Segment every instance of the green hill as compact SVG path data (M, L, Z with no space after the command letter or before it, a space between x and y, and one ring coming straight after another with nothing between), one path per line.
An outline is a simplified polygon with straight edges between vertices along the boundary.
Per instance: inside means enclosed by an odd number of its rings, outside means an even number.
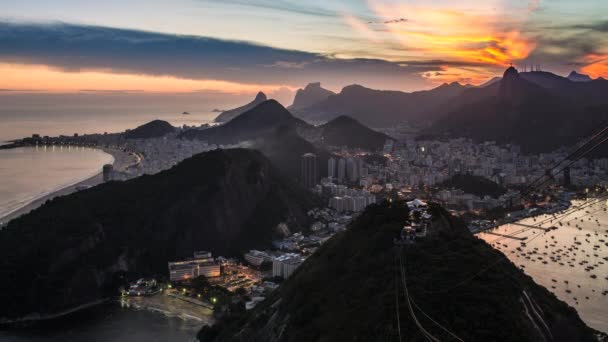
M489 196L497 198L506 193L506 189L498 184L484 177L466 174L457 174L440 184L439 187L450 188L454 188L459 189L467 193L473 194L480 197Z
M593 341L595 332L582 322L574 309L559 300L544 288L537 285L499 252L470 234L462 222L458 221L441 208L433 206L431 211L435 218L427 237L419 239L415 244L402 248L394 245L393 239L397 237L408 216L408 210L402 202L384 203L370 207L350 225L349 229L328 241L267 299L251 311L226 317L214 326L203 328L198 337L201 342L217 341L397 341L400 329L404 341L426 341L409 311L398 260L403 258L405 276L410 300L419 323L431 334L441 341L454 340L451 336L432 322L425 314L465 341L541 341L548 332L537 330L523 303L524 291L528 294L547 325L554 341Z
M274 230L278 223L286 221L294 232L308 224L307 211L318 204L312 194L282 176L279 172L261 153L251 150L235 149L214 151L193 156L167 171L122 182L110 182L66 196L56 198L30 213L10 222L0 233L0 320L51 314L104 298L113 293L120 277L126 274L133 277L167 275L167 262L190 256L195 250L210 250L216 255L235 256L251 248L269 248L274 237Z

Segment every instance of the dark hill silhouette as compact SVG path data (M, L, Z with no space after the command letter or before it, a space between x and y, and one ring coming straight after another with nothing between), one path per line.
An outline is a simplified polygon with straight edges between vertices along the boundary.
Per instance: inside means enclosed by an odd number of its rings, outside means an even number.
M66 196L55 198L32 212L10 222L0 233L0 319L12 319L31 314L44 316L92 302L114 294L119 276L126 273L132 278L148 276L167 276L167 262L191 256L193 251L210 249L215 255L236 256L251 248L269 248L274 237L274 229L279 222L287 222L292 232L308 225L307 211L318 204L312 194L286 178L259 152L245 149L215 150L196 155L163 172L122 182L110 182Z
M327 164L331 154L323 148L314 145L300 136L293 127L281 126L274 131L259 137L251 142L250 148L257 149L270 159L272 163L278 167L286 176L299 182L301 181L301 158L304 153L313 153L317 155L317 163L318 175L321 177L327 177Z
M185 138L206 140L210 143L221 144L232 144L255 139L265 134L273 132L280 126L305 128L310 126L303 121L292 116L291 113L275 100L268 100L261 103L224 124L203 130L191 130L184 132L181 136Z
M243 113L250 110L258 105L263 102L267 100L266 96L263 92L259 92L256 96L253 101L243 106L233 109L225 111L219 114L214 120L216 122L221 123L229 121Z
M125 132L125 138L130 139L139 139L154 138L163 136L176 130L172 125L165 121L161 120L154 120L150 122L140 126L136 128Z
M461 94L468 88L457 83L451 83L426 91L421 91L410 93L395 91L377 90L366 88L360 85L351 85L344 87L340 93L329 97L325 100L306 108L300 109L294 112L297 116L309 121L325 122L341 115L347 115L370 127L387 127L406 120L432 120L437 114L435 110L440 104Z
M484 177L467 174L457 174L440 184L441 187L460 189L466 193L473 194L480 197L489 196L497 198L506 193L506 189L491 180Z
M592 81L592 79L589 75L577 73L576 71L572 71L568 76L567 78L572 81L577 82L587 82Z
M535 305L555 341L595 341L594 331L584 324L573 309L536 283L507 259L503 254L469 233L465 224L435 205L430 206L435 218L426 237L417 239L416 244L401 248L395 246L393 240L398 237L408 217L408 210L402 201L386 202L368 207L344 232L333 237L311 256L276 290L253 310L234 313L211 326L203 328L198 337L201 342L227 342L247 340L252 342L357 341L398 341L400 331L410 341L426 341L409 312L398 259L403 259L403 273L406 279L409 299L427 315L465 341L543 341L547 332L540 332L530 320L529 311L522 300L524 289ZM455 340L414 307L419 324L440 341Z
M388 135L372 130L351 117L345 116L340 116L317 128L321 131L321 137L323 144L334 146L347 146L351 148L360 148L374 151L382 148L386 140L392 139Z
M320 82L308 84L304 89L298 89L295 96L293 103L288 109L295 110L309 107L322 101L326 99L330 96L336 94L329 90L322 88Z
M478 141L495 141L499 143L514 143L520 145L525 152L533 153L550 151L561 146L570 146L580 139L608 122L608 99L604 96L599 96L608 82L598 80L590 82L572 82L563 78L568 86L559 88L547 88L528 80L530 73L519 74L515 69L509 69L501 81L486 87L469 89L460 96L449 103L451 111L432 125L424 134L439 136L468 137Z

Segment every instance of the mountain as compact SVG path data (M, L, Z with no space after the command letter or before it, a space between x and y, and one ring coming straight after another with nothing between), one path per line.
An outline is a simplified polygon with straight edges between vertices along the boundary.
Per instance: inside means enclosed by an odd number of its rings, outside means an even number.
M258 105L263 102L267 100L266 96L263 92L259 92L256 96L253 101L243 106L233 109L225 111L219 114L214 120L214 122L219 123L227 122L238 116L243 113L250 110Z
M497 198L506 193L506 189L491 180L484 177L467 174L457 174L440 184L440 187L460 189L466 193L473 194L480 197L489 196Z
M222 144L234 144L249 140L253 140L268 133L274 132L280 126L305 128L310 126L303 121L292 116L291 113L275 100L267 100L257 105L253 108L241 114L224 124L203 130L189 130L184 132L181 136L188 139L199 139L208 141L209 143Z
M587 82L592 81L592 79L589 75L581 74L577 73L576 71L572 71L568 76L567 78L572 81L577 82Z
M154 120L131 130L125 131L125 138L130 139L139 139L154 138L163 136L176 130L172 125L165 121L161 120Z
M327 170L328 160L332 155L322 147L314 145L299 135L294 127L282 126L273 131L265 134L250 142L250 148L256 149L260 151L287 177L301 182L301 156L307 153L314 153L317 157L317 169L319 177L327 177Z
M538 72L526 73L519 73L511 66L499 82L486 87L469 89L446 105L448 114L439 119L428 129L422 133L426 136L468 137L478 141L495 141L502 144L513 143L520 145L525 153L548 152L562 146L571 146L580 139L608 123L608 99L602 93L608 92L608 82L599 80L581 83Z
M382 149L386 140L395 140L385 134L375 131L367 127L351 117L345 116L340 116L327 123L318 127L323 144L334 146L347 146L350 148L360 148L374 151Z
M348 228L325 243L311 256L276 290L253 310L238 312L223 318L213 326L203 328L197 336L201 342L260 341L397 341L401 332L407 341L427 341L417 323L440 341L456 340L430 320L432 319L463 341L595 341L594 331L583 323L574 309L558 299L550 292L536 283L507 259L505 255L470 234L464 223L436 205L429 206L434 219L425 238L417 238L414 244L403 247L396 246L392 240L398 237L408 217L408 209L403 202L395 201L391 203L385 202L367 208ZM410 310L414 312L417 321L413 320Z
M306 108L299 109L294 111L295 115L308 121L325 122L342 115L347 115L370 127L389 127L405 120L422 121L430 121L438 114L433 110L443 103L461 94L468 88L455 82L450 84L444 84L431 90L409 93L398 91L377 90L366 88L360 85L350 85L343 88L339 94L330 96L325 100Z
M318 204L313 195L286 178L259 152L245 149L214 150L194 156L159 174L144 176L123 182L110 182L66 196L56 198L30 213L10 222L0 233L0 320L20 318L26 316L33 319L99 300L115 293L116 287L126 273L130 278L159 275L167 277L167 262L189 256L196 250L210 250L214 255L235 256L251 248L269 248L275 235L274 230L278 223L285 221L293 232L308 224L307 211Z
M295 96L293 103L288 109L295 110L305 108L311 106L324 100L335 93L329 90L322 88L320 82L310 83L303 89L298 89Z
M496 76L485 82L479 85L478 87L483 88L498 82L501 80L501 77Z

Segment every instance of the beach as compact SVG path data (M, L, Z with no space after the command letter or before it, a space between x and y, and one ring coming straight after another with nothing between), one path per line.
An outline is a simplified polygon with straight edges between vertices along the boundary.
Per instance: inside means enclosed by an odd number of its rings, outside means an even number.
M60 189L35 199L24 206L0 218L0 226L3 226L13 219L25 214L39 207L47 201L56 197L70 194L77 191L78 188L95 186L103 182L103 176L100 168L98 173L93 176ZM102 151L109 154L113 157L113 163L114 170L123 171L136 162L136 158L132 155L119 149L107 148L101 148Z

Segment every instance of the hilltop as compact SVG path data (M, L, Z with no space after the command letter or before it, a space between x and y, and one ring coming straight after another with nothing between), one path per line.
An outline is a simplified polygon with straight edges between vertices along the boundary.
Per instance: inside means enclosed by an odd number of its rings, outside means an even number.
M154 120L150 122L140 126L134 129L126 131L124 134L126 139L144 139L160 137L175 131L175 127L174 127L169 123L165 121L161 120Z
M535 153L551 151L562 146L571 146L581 138L602 127L608 122L608 98L599 94L608 92L608 81L596 80L589 82L573 82L565 78L544 72L521 73L511 66L505 73L502 79L486 87L469 89L446 105L447 114L437 120L423 134L432 136L467 137L479 142L494 141L501 144L512 143L520 145L525 153Z
M124 275L135 277L167 275L167 262L188 256L197 250L210 250L216 255L235 256L252 248L270 248L278 222L286 222L292 231L297 231L308 224L307 211L318 204L312 194L286 178L259 152L245 149L218 150L197 155L183 161L169 170L121 182L111 182L51 200L39 208L10 222L0 233L0 302L0 319L35 318L93 302L113 294Z
M210 143L221 144L234 144L258 138L263 135L273 132L279 127L305 128L310 126L303 121L292 116L291 113L275 100L267 100L257 105L253 108L241 114L224 124L203 130L189 130L181 134L182 138L206 140Z
M238 116L243 113L250 110L258 105L263 102L267 100L266 96L263 92L259 92L254 99L254 100L240 107L233 109L224 111L219 114L213 121L219 123L227 122Z
M426 237L417 239L416 244L401 248L394 245L393 239L398 236L408 216L408 209L402 202L384 203L368 207L345 231L329 240L269 297L252 311L227 317L211 327L205 327L198 335L200 342L241 341L349 341L383 341L399 339L398 327L408 341L426 341L408 309L408 297L420 324L440 341L454 339L431 321L427 315L464 341L540 341L551 335L554 341L594 341L595 332L582 322L574 309L559 300L512 264L503 254L469 233L465 225L436 205L430 208L435 218ZM529 305L534 305L541 318L531 316ZM401 269L408 285L403 285ZM542 320L547 327L539 328ZM399 265L399 259L403 260L403 269Z
M296 116L309 121L328 121L342 115L347 115L370 127L388 127L407 120L414 121L432 121L438 113L437 109L443 103L461 94L468 88L455 82L448 84L444 84L434 89L409 93L405 92L369 89L360 85L350 85L343 88L340 93L328 97L324 100L305 108L301 108L295 111Z
M333 146L347 146L350 148L361 148L373 151L381 150L386 140L394 140L386 134L372 130L351 117L345 116L340 116L319 127L322 143Z
M330 96L335 94L334 92L323 88L322 89L320 81L315 83L310 83L303 89L298 89L294 98L293 104L287 108L291 110L296 110L308 107L320 102L326 99Z

